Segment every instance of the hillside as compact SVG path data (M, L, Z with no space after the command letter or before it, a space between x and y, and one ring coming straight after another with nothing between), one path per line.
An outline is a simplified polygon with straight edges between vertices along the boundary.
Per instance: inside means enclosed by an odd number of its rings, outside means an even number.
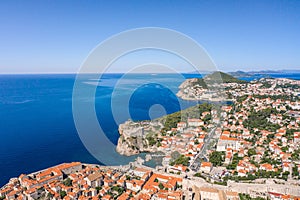
M181 98L185 100L199 100L218 101L222 101L227 100L226 93L224 89L222 89L223 83L236 83L240 84L247 83L247 81L241 80L236 78L231 75L225 73L223 72L217 71L207 75L203 78L195 78L187 79L179 86L179 90L176 95Z
M164 116L150 121L149 120L134 122L129 120L124 123L119 125L119 131L120 135L116 149L116 151L122 155L130 156L135 155L142 152L157 152L160 146L160 142L159 135L164 134L172 128L177 127L177 123L181 121L186 122L188 118L200 118L203 112L211 112L212 108L218 108L213 106L215 105L204 103L203 104L199 104L183 110L170 114ZM211 120L208 116L206 120Z
M217 71L215 72L214 72L205 76L204 78L200 78L188 79L186 83L190 84L192 86L198 85L205 89L209 88L208 87L207 84L222 83L247 83L247 81L241 80L229 74L223 72Z
M233 76L223 72L217 71L215 72L211 73L213 74L208 74L208 75L204 77L204 80L208 82L213 81L213 82L215 81L219 81L221 77L222 82L225 83L245 83L248 81L241 80L237 78L233 77Z

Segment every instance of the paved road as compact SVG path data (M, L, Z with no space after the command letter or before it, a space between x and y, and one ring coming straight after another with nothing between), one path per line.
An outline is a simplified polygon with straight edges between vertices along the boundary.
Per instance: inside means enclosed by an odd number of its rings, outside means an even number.
M197 171L197 169L199 166L193 164L196 164L196 160L199 158L204 157L204 155L207 150L211 140L213 138L214 134L216 128L214 128L208 133L208 137L204 140L204 144L202 148L199 153L195 156L195 158L191 163L189 167L191 169L195 171Z

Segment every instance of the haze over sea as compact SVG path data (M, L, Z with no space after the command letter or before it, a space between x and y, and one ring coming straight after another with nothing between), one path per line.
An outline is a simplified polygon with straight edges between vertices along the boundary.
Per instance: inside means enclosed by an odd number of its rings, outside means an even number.
M72 74L66 75L0 75L0 132L1 136L0 151L0 186L4 185L10 178L18 176L22 173L30 173L36 171L61 163L66 162L79 161L89 163L99 163L85 148L81 142L78 135L73 121L72 110L72 91L74 82L76 75ZM115 98L122 97L122 92L127 93L134 90L128 106L132 120L143 120L150 119L149 112L149 108L155 104L160 104L164 107L165 111L169 114L196 104L196 102L183 101L177 98L172 91L176 91L182 81L174 74L136 74L122 78L122 82L118 89L121 93L113 97ZM110 140L116 145L119 136L118 127L111 111L111 105L112 93L117 82L122 76L122 74L105 74L101 79L100 84L87 75L79 81L87 87L93 87L93 84L99 84L95 96L96 102L95 106L100 125ZM272 77L283 77L295 79L300 79L300 74L268 74ZM140 83L147 79L154 80L162 84L148 84L138 88ZM153 110L152 117L158 117L162 115L161 110ZM129 117L120 112L117 117L124 122ZM184 74L184 78L199 77L202 75ZM124 105L120 104L116 104L115 110L122 110ZM260 76L247 77L242 79L251 80ZM83 96L81 101L90 101ZM171 86L170 90L163 85L165 85Z

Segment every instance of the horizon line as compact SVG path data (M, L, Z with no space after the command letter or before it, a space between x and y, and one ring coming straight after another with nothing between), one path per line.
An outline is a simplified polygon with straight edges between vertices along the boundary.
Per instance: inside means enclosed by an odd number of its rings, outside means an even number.
M62 74L68 75L72 75L81 74L78 72L20 72L12 73L14 72L1 73L0 71L0 75L53 75L60 75L58 74L64 75ZM299 71L300 73L300 69L282 69L270 70L264 69L262 70L251 70L247 71L243 70L235 70L237 71L229 70L224 70L206 71L199 71L199 73L209 73L217 71L230 73L235 72L243 72L247 73L254 72L272 72L291 71ZM177 73L163 72L137 72L133 73L130 74L175 74ZM129 72L127 72L106 72L102 74L125 74ZM197 73L196 69L195 71L189 72L180 72L178 73L187 74L195 74ZM87 73L80 73L83 74L87 74L85 75L92 74L97 74L97 72L91 72Z
M35 75L44 74L75 74L73 75L80 74L99 74L96 72L88 72L83 73L75 72L21 72L13 73L9 72L7 73L0 73L0 75L32 75L37 74ZM177 74L174 72L175 73L165 72L106 72L101 74L124 74L128 73L133 74ZM179 72L177 73L188 74L193 74L197 72L195 71L191 72ZM201 72L210 73L215 71L199 71ZM218 70L216 71L220 71L222 70Z

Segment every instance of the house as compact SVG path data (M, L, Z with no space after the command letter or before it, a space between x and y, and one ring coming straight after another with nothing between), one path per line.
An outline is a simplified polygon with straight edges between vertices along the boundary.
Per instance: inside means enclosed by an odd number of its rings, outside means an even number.
M272 165L267 163L263 163L265 164L261 164L260 167L261 170L270 171L275 171Z
M143 190L149 194L151 192L157 192L158 189L159 191L158 182L160 182L165 186L166 186L170 187L169 191L174 190L175 190L178 185L182 185L182 178L178 178L173 176L158 174L154 173L145 184L143 187Z
M144 181L142 180L134 180L136 179L132 180L126 181L126 188L135 192L137 192L141 190L144 184Z
M239 170L238 171L238 176L243 177L247 176L247 171L242 169L241 169Z
M300 132L294 132L294 143L300 143Z
M213 166L211 162L202 162L200 167L200 171L204 172L205 173L210 173L212 169Z
M113 185L115 182L115 181L109 178L104 178L103 183L104 181L104 186L109 186L109 187Z
M139 194L138 199L141 200L150 200L151 198L152 197L148 194L143 193ZM128 196L129 198L128 194L126 200L129 199ZM120 198L122 195L118 198L121 200ZM126 194L125 192L124 194ZM125 198L123 199L125 200Z
M129 194L125 193L124 193L117 198L120 200L129 200L130 199ZM144 198L140 193L139 198L139 199L144 200L149 200L147 199L149 198ZM150 200L150 197L149 199Z
M223 163L228 164L231 162L231 161L233 157L232 151L230 150L228 151L226 151L225 162Z
M204 123L201 119L191 118L193 119L188 119L188 126L195 126L193 127L198 126L203 126L204 124Z
M291 163L284 162L282 165L282 168L283 172L289 172L291 168Z
M232 110L232 106L222 106L222 110L226 112L230 112Z
M5 187L7 188L2 188L4 189L0 190L0 194L1 198L3 196L5 196L13 190L11 187Z
M185 172L187 169L187 167L180 164L180 165L169 166L168 169L169 172L178 173Z
M82 168L82 164L79 162L73 162L71 163L64 163L60 165L57 166L57 168L63 172L65 174L69 174L77 172L81 170Z
M84 179L90 187L98 187L102 185L102 180L103 176L101 172L97 172L93 174L91 174Z
M187 127L187 123L185 122L178 122L177 125L177 131L181 131L181 133L184 129L185 128Z
M205 134L201 134L198 138L198 142L203 143L205 139L206 135Z
M240 146L238 139L236 138L229 137L221 135L217 144L217 148L216 151L226 151L227 148L230 148L234 150L238 150Z

